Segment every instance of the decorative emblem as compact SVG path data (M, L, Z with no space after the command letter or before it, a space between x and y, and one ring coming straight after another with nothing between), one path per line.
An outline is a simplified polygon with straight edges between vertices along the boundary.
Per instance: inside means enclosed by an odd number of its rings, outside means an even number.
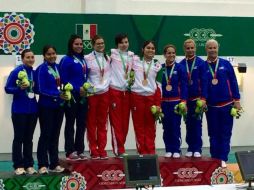
M201 174L203 173L202 171L198 171L198 169L194 167L190 168L180 168L175 172L173 172L173 174L178 176L178 177L183 179L184 178L189 178L187 179L191 178L195 178L199 175L197 174Z
M205 42L210 39L215 39L216 37L220 37L224 36L221 34L217 34L214 29L208 28L209 29L202 28L198 29L200 28L194 28L190 30L189 33L185 33L184 36L189 37L195 41L196 42Z
M213 173L211 177L211 184L232 184L234 181L234 177L233 172L232 172L225 168L220 167L216 169Z
M81 174L76 172L71 172L73 173L69 176L64 176L62 179L60 187L61 190L85 190L86 188L86 182L85 178Z
M11 13L11 14L6 13L5 15L4 13L4 17L0 17L0 49L1 49L7 54L11 53L14 54L20 53L25 49L29 49L31 44L34 42L34 37L35 33L34 30L34 26L31 24L29 19L27 18L22 14Z
M83 46L85 50L89 50L93 48L91 41L93 37L97 34L97 24L76 24L76 34L82 37L83 41Z
M102 172L102 174L96 176L99 177L104 181L121 181L125 175L123 172L124 171L118 170L106 170Z
M37 190L44 189L46 185L43 184L39 182L30 182L23 186L24 189L29 190Z

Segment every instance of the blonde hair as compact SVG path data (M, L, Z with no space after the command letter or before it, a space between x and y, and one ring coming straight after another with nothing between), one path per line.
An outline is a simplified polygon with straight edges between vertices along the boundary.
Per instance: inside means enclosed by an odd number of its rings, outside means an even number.
M218 41L217 41L214 39L210 39L206 42L205 47L206 49L207 47L210 43L214 43L218 46L216 47L219 47Z
M183 48L185 48L186 44L189 43L193 43L196 48L196 44L194 40L192 39L188 39L184 41Z

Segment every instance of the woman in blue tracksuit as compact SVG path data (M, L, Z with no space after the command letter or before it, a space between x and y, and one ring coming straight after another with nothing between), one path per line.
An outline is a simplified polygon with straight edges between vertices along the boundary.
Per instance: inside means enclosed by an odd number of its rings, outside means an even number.
M164 114L164 117L162 122L164 131L163 134L163 139L165 144L166 152L165 157L169 157L173 156L173 158L180 158L181 132L180 126L181 124L181 115L176 114L174 111L175 106L181 102L185 107L186 112L187 88L187 74L182 65L177 63L176 63L175 59L176 55L176 49L174 45L169 44L165 46L164 51L164 55L166 59L165 64L162 65L163 72L162 81L162 100L161 107Z
M230 141L232 133L233 123L233 117L230 113L231 109L233 106L238 109L241 109L240 101L240 97L237 80L232 66L229 61L218 57L218 42L215 40L208 40L206 43L207 60L206 63L208 67L207 69L208 77L208 95L207 100L208 110L206 114L207 118L208 128L208 132L210 143L210 149L211 157L216 158L222 160L222 167L226 167L226 162L228 159L228 155L230 151Z
M36 84L39 96L39 115L40 131L41 131L37 149L38 166L40 174L44 174L48 173L48 168L54 172L62 172L65 170L59 164L58 152L59 138L61 126L62 124L64 111L62 106L60 106L64 99L65 98L63 94L60 90L60 78L58 65L55 63L57 56L55 47L50 45L46 45L43 49L44 62L37 68L36 73L37 77Z
M185 69L188 75L188 97L187 104L188 110L186 122L186 141L188 145L187 152L185 156L190 157L201 157L202 149L202 121L203 115L201 112L200 114L194 113L197 105L197 101L202 101L202 107L204 108L206 107L207 87L207 74L206 65L204 61L200 58L196 56L196 45L193 39L187 39L184 43L184 47L185 57L180 63Z
M87 105L87 99L85 96L85 92L82 86L87 81L88 73L88 69L87 64L84 58L83 47L83 42L81 37L77 35L72 35L68 42L68 51L67 55L62 58L60 62L60 70L61 80L64 85L70 83L73 87L72 93L73 97L70 105L65 104L64 109L66 121L65 126L65 150L67 159L71 160L82 159L87 159L84 153L84 138L86 126ZM74 124L76 120L76 131L74 128ZM75 137L73 136L75 132Z
M13 94L12 111L12 120L14 131L14 137L12 147L12 154L13 166L15 170L15 174L18 175L27 174L25 173L32 174L37 173L33 167L34 161L32 156L33 144L33 136L37 121L37 113L38 109L33 87L34 83L35 74L33 69L33 65L35 61L33 51L27 49L22 52L21 56L23 64L15 68L10 74L7 81L5 88L6 93ZM18 80L18 76L22 70L27 76L28 82Z

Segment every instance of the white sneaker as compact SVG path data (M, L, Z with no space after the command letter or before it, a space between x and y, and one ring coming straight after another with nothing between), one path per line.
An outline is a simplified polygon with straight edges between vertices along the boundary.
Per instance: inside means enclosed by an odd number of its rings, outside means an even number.
M64 168L59 165L57 166L52 170L48 170L51 172L57 173L61 173L66 169Z
M78 155L81 160L87 160L88 159L86 155L83 153L81 153Z
M180 158L180 153L175 152L174 154L173 152L173 158Z
M168 158L172 157L172 153L170 152L165 152L167 153L163 156L167 158Z
M25 175L26 173L25 169L23 168L18 168L14 171L15 175Z
M30 167L26 169L27 174L31 175L36 174L37 174L37 171L32 167Z
M43 174L48 174L49 173L47 168L46 167L42 167L38 170L39 174L45 175Z
M223 168L227 168L227 166L226 162L222 160L221 163L221 167Z
M200 158L202 156L200 152L194 152L194 157L196 158Z
M189 151L184 155L187 157L192 157L193 156L193 152L189 152Z

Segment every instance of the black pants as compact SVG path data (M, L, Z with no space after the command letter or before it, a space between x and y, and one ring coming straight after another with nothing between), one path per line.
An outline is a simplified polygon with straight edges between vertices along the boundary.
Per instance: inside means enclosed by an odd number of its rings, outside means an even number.
M66 120L65 129L64 136L65 134L65 147L66 157L70 154L75 151L79 154L84 152L84 138L86 126L87 105L87 100L82 104L81 104L79 99L76 99L76 103L71 104L71 106L65 105L65 116ZM74 127L75 121L76 119L76 132L74 128Z
M38 145L37 153L38 163L38 168L45 167L49 167L50 169L54 169L58 164L59 166L58 148L59 144L59 138L63 117L64 112L62 107L56 108L51 108L40 106L39 107L39 113L40 131L41 131L39 140Z
M31 167L33 167L34 161L32 156L33 146L33 136L37 121L37 114L26 114L12 113L12 119L14 131L14 137L12 147L12 155L13 165L14 169L22 167L26 168Z

